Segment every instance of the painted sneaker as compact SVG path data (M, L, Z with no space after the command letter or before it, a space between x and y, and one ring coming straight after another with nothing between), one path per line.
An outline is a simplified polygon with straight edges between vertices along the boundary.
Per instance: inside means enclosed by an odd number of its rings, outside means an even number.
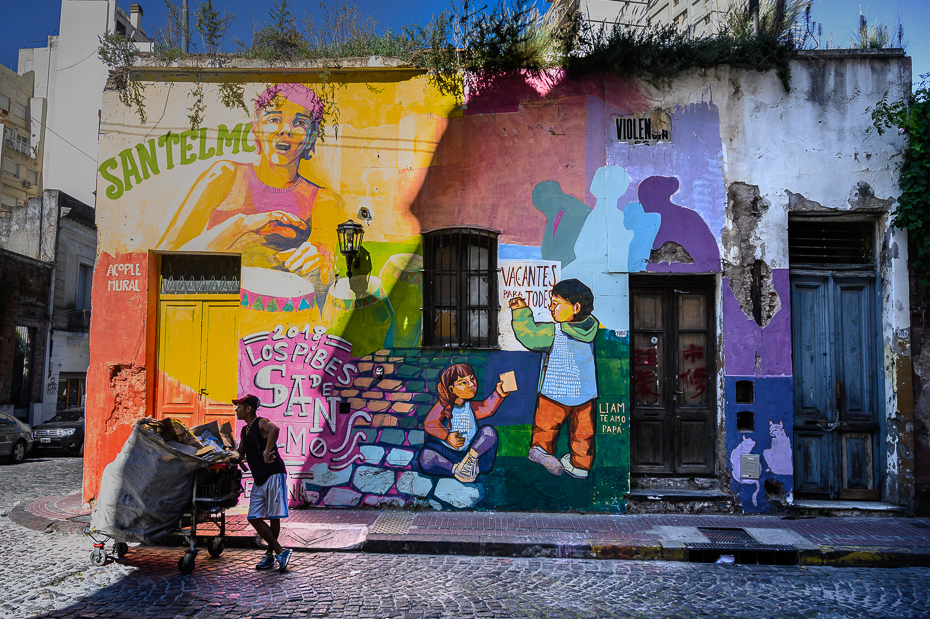
M565 454L562 458L560 462L567 474L573 478L584 479L589 475L587 470L575 467L571 462L571 454Z
M452 471L455 479L463 483L473 483L476 479L479 473L478 460L477 452L471 449L462 461L453 466Z
M275 558L272 552L267 552L263 557L259 563L255 567L256 569L261 570L268 570L275 566Z
M528 458L532 461L542 465L550 474L557 476L561 475L564 469L562 463L554 456L545 451L538 446L533 446L529 451Z
M278 571L285 571L287 568L291 554L291 549L284 549L281 553L277 555L275 559L278 565Z

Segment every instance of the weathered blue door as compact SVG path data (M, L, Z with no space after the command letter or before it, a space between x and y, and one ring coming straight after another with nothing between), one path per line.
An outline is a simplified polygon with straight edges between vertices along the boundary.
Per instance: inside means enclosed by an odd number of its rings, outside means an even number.
M875 273L849 270L791 270L792 349L794 384L795 472L795 490L798 495L814 498L878 499L875 459L879 412L879 363L877 355L875 301Z

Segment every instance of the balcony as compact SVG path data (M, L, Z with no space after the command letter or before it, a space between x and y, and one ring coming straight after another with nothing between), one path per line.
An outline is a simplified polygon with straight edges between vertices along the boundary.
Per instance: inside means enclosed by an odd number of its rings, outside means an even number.
M37 155L36 150L27 143L6 138L4 141L4 145L32 159L36 159Z

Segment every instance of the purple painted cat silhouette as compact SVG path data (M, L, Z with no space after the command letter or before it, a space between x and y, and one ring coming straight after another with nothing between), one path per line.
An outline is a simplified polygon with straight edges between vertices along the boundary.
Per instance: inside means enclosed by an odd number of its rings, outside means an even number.
M661 224L653 245L653 249L659 249L667 242L672 242L682 246L694 260L692 264L677 263L673 265L649 263L647 267L648 271L673 272L717 272L721 270L719 251L716 239L703 219L696 211L672 203L671 197L679 188L679 180L673 177L651 176L642 181L638 188L639 200L645 212L661 214Z
M763 450L763 457L766 463L766 470L776 475L793 475L793 461L790 441L784 430L784 422L776 423L769 421L769 434L772 438L772 443L770 449Z
M760 490L760 484L758 480L750 479L743 479L741 473L741 455L750 453L757 443L752 439L744 435L741 443L732 451L730 456L731 472L733 478L738 484L755 485L755 490L751 497L752 504L757 507L757 496Z

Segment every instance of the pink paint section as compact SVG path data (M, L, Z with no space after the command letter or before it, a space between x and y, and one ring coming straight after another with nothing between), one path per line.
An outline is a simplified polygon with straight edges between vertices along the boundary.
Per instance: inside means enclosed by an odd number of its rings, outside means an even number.
M263 402L258 414L274 422L280 429L279 444L290 475L305 473L317 464L325 463L330 471L339 471L363 460L359 450L364 433L353 430L356 423L370 423L371 415L364 411L350 411L339 403L338 390L349 386L358 372L357 359L351 355L351 344L335 336L327 335L324 328L298 330L293 326L289 331L256 333L241 338L239 352L239 376L240 394L253 393Z
M765 328L759 327L752 318L744 313L730 287L729 278L723 278L723 329L726 336L724 342L724 358L726 375L759 376L786 376L792 374L791 356L790 307L790 284L788 270L784 269L773 270L773 285L781 303L781 308Z
M559 223L561 222L562 218L564 215L564 211L560 211L556 217L554 221L553 227L553 231L552 235L554 239L555 235L558 229Z

